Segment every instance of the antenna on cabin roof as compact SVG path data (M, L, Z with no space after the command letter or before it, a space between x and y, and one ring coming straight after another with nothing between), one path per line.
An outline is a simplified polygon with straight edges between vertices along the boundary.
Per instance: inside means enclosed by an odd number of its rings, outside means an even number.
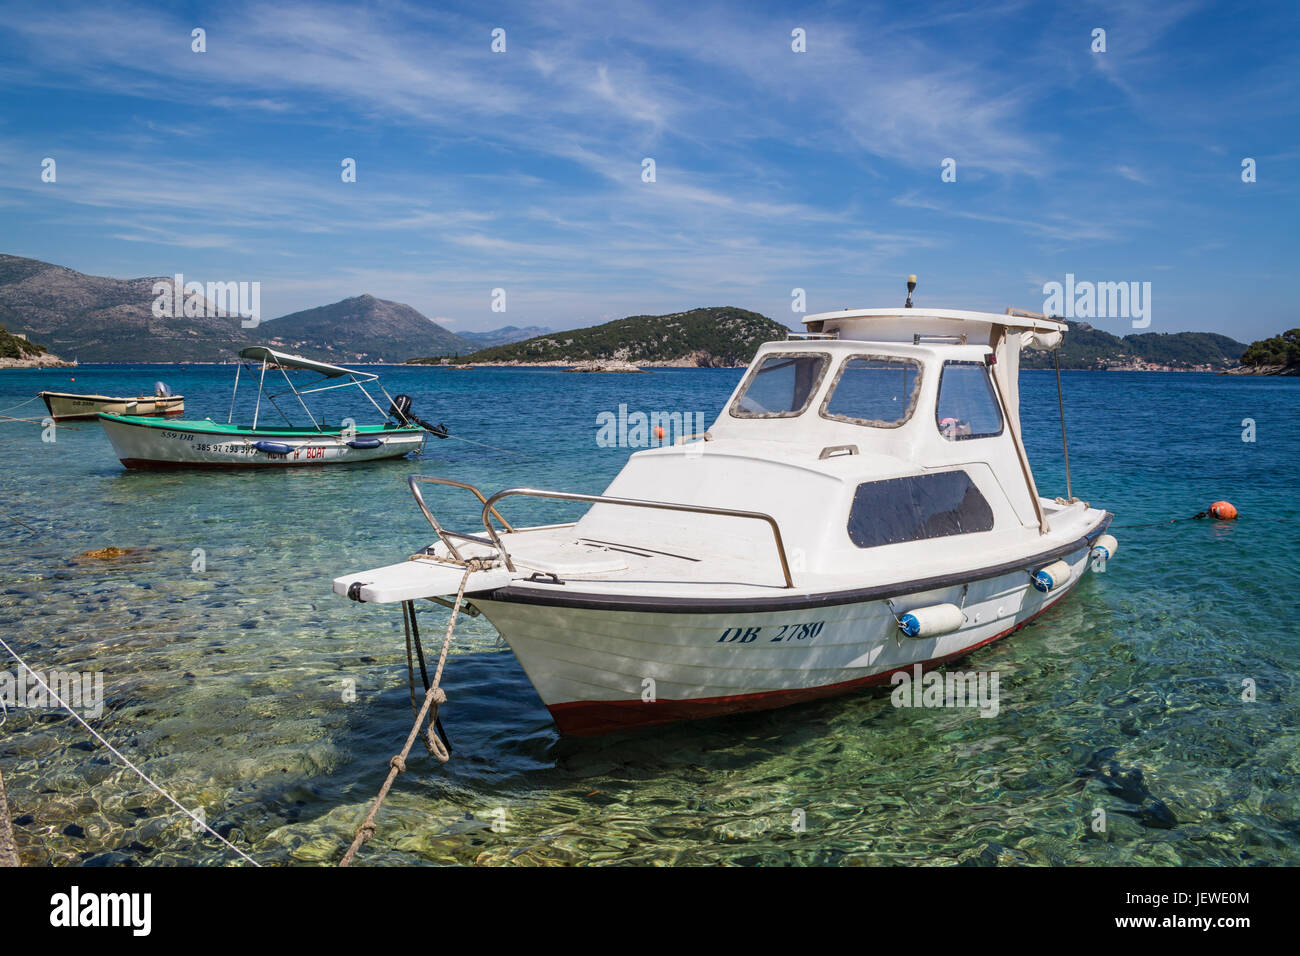
M905 308L912 308L912 294L915 289L917 282L917 278L915 274L911 274L908 278L907 285L908 294L905 304Z

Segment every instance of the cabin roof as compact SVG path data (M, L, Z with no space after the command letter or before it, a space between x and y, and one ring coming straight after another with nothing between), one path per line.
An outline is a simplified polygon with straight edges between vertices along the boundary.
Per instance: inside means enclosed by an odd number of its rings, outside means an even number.
M1068 328L1065 321L1021 312L994 313L949 309L905 308L885 308L881 309L848 309L809 315L801 320L806 325L844 319L876 319L926 321L937 320L956 323L974 323L1004 326L1008 328L1047 332L1066 332Z

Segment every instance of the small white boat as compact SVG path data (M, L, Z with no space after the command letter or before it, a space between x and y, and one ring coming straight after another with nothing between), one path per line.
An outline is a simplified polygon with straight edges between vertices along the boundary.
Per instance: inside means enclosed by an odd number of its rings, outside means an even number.
M708 433L633 454L602 496L513 488L490 495L446 478L414 476L409 483L438 540L400 564L337 576L334 591L362 602L409 602L455 596L470 559L482 559L465 581L466 601L486 615L512 649L562 732L578 735L781 706L890 682L895 674L952 660L1013 632L1058 602L1078 584L1092 561L1115 553L1110 514L1075 498L1040 497L1022 444L1018 392L1019 350L1060 347L1066 323L1031 314L912 309L900 309L849 310L807 317L808 332L764 345ZM429 484L470 490L482 503L483 529L471 534L444 529L422 497ZM591 504L572 524L520 528L504 520L521 496Z
M140 416L101 413L98 418L118 457L128 469L215 467L287 467L353 463L398 457L421 451L427 434L447 438L446 427L425 424L410 412L410 397L401 394L394 399L378 386L390 404L386 413L365 388L379 376L284 353L262 346L251 346L240 351L241 359L261 361L257 401L250 426L232 423L240 373L246 364L238 366L228 422L220 423L210 419L163 422ZM314 417L302 397L312 393L354 385L388 421L379 424L328 428ZM292 393L312 423L309 427L294 425L274 399ZM260 420L263 397L286 420L286 425L267 425ZM267 391L267 371L280 372L287 387L279 392ZM291 380L289 372L308 372L323 376L300 387Z
M153 396L119 397L94 394L79 394L49 391L37 393L46 406L51 418L56 421L93 418L102 413L148 417L181 415L184 410L184 397L171 394L167 386L158 382Z

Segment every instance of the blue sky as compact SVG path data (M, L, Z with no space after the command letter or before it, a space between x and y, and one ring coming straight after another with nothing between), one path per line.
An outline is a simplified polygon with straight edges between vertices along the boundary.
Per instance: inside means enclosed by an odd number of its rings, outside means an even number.
M1045 281L1151 281L1152 331L1211 330L1248 340L1296 326L1300 15L1296 3L992 3L609 3L436 4L0 4L0 250L113 277L183 274L198 281L260 281L265 318L363 293L406 302L457 331L532 324L571 328L628 315L728 303L792 322L791 289L806 289L808 311L900 304L907 273L919 273L918 303L980 309L1041 308ZM491 312L491 289L505 288L507 312ZM192 28L206 30L207 53L191 52ZM357 182L341 181L342 158L357 160ZM57 160L57 182L41 182L43 158ZM1241 182L1244 157L1257 161L1257 182ZM492 29L505 29L506 53L491 52ZM1124 335L1129 321L1097 319L1093 324ZM943 159L956 160L957 182L941 182ZM1106 30L1106 53L1091 52L1093 29ZM793 29L806 31L806 53L791 51ZM643 158L655 159L656 182L642 182Z

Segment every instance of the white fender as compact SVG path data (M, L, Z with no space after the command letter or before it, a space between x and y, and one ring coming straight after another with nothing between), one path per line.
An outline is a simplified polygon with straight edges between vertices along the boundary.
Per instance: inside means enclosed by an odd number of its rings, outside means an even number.
M958 630L964 622L964 615L960 608L951 604L941 604L914 609L898 617L898 626L904 635L911 638L926 638L944 635Z

